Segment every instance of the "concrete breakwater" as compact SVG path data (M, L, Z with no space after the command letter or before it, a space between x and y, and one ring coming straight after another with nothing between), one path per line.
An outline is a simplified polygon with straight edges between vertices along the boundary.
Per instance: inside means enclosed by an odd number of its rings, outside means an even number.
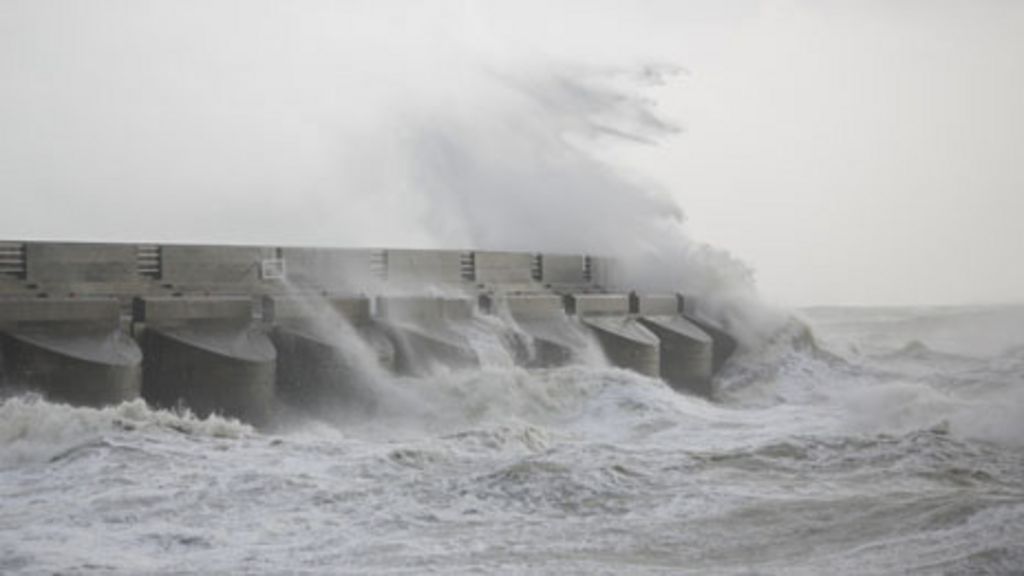
M573 363L595 340L609 363L666 381L677 390L711 396L711 376L736 346L724 328L691 316L683 296L635 294L612 260L582 255L468 251L65 243L0 241L0 382L6 390L34 389L55 400L98 406L141 396L158 407L186 406L199 414L222 413L260 424L270 421L276 399L317 410L341 405L355 409L372 400L360 390L375 371L417 375L438 369L465 369L487 363L495 348L511 362L534 369Z

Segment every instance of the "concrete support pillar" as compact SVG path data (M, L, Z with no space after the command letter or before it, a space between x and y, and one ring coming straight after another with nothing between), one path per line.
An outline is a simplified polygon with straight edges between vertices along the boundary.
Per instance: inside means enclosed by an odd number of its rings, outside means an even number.
M379 378L381 368L389 369L393 366L395 350L390 341L371 319L371 300L365 296L325 296L318 294L294 294L287 296L272 296L264 299L264 321L272 326L271 336L278 353L276 379L278 396L292 404L320 413L335 413L339 410L368 412L375 406L373 378Z
M135 332L143 348L143 394L147 401L162 407L186 406L200 416L216 413L239 418L258 425L267 423L270 419L274 397L274 381L276 353L271 341L252 320L252 300L247 297L150 297L137 299L135 303Z
M647 376L656 377L660 376L660 342L657 336L636 320L630 313L629 299L628 295L604 294L578 294L567 296L567 304L569 311L577 316L581 323L591 329L596 336L610 362L617 366L630 369Z
M633 312L637 314L639 321L659 338L661 344L660 353L660 365L661 377L674 388L707 397L712 396L711 383L713 367L713 343L711 337L699 327L681 315L681 301L677 296L666 295L662 296L641 296L633 298Z
M578 325L570 320L566 314L562 297L552 294L531 293L533 294L516 294L488 299L491 311L497 313L507 313L518 329L522 331L522 336L517 339L516 360L518 364L529 367L551 367L569 364L576 359L577 354L587 346L586 336Z
M735 338L719 326L709 321L688 315L685 317L710 336L713 342L713 372L718 372L737 349L738 344Z
M141 353L137 345L121 328L119 302L113 298L93 298L89 299L32 299L0 300L0 380L11 387L37 390L50 399L79 405L98 406L117 403L138 397L141 385Z
M395 345L395 369L401 373L409 374L428 371L435 363L457 368L478 366L480 361L466 337L458 328L460 324L467 324L473 320L474 304L471 299L427 296L380 296L378 300L378 318Z

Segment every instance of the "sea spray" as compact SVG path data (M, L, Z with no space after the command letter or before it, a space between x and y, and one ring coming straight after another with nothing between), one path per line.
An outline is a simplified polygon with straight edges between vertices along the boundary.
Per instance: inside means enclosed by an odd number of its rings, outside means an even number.
M564 303L560 302L553 308L547 308L538 314L536 310L525 312L521 318L517 319L510 309L508 295L500 293L487 296L487 300L490 313L498 318L513 335L515 351L519 364L527 366L544 366L552 362L559 363L576 363L588 366L608 366L608 361L595 336L575 318L571 318L565 310ZM533 328L548 338L553 338L555 342L547 343L543 342L533 335L529 327L531 323L541 325ZM542 295L533 297L559 299L554 295Z

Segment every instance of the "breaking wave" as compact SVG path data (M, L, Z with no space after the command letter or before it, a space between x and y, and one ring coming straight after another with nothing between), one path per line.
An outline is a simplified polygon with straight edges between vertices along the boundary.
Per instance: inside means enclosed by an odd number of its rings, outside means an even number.
M806 322L793 322L759 347L741 350L718 377L716 402L676 392L659 380L596 364L533 371L495 364L478 370L437 371L426 377L380 379L372 414L297 415L275 430L261 433L232 420L149 409L141 400L103 409L71 408L28 396L6 398L0 406L0 493L15 506L0 513L0 532L19 545L0 552L3 572L347 572L725 573L730 574L1011 573L1024 562L1024 447L1021 423L1024 356L1015 346L987 357L935 350L927 334L914 335L882 351L858 352L832 345L836 319L823 324L812 315ZM83 526L107 532L111 540L97 543ZM849 323L876 322L850 311ZM126 547L140 556L117 554Z
M255 433L249 425L214 415L202 420L186 410L178 412L153 409L140 399L114 406L96 409L51 403L32 393L4 399L0 405L0 467L29 463L45 462L64 457L80 448L104 444L110 436L126 434L175 434L221 438L238 438Z

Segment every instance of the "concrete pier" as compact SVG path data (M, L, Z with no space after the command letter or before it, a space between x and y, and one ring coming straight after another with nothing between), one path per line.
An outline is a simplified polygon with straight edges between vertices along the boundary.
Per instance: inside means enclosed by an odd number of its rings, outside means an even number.
M33 389L42 392L49 399L83 405L99 406L134 399L140 394L142 354L137 345L121 328L119 302L112 298L68 299L36 299L0 299L0 378L11 387Z
M567 297L567 307L580 321L594 333L601 345L609 361L613 364L655 378L660 375L660 342L658 337L631 315L628 295L606 294L574 294Z
M470 343L458 326L470 324L474 313L474 302L469 298L402 296L382 296L377 299L378 318L395 345L395 368L399 373L408 374L428 373L438 364L454 368L477 367L480 362Z
M143 395L148 402L163 407L186 406L200 416L216 413L236 417L257 424L269 422L275 393L275 349L268 337L253 321L252 299L247 297L212 296L208 297L149 297L136 299L134 334L141 344L143 355Z
M660 341L660 377L674 388L711 398L711 381L713 373L713 339L698 326L682 316L682 303L678 297L673 295L633 296L632 301L632 310L638 317L639 322L656 335Z
M597 340L606 357L616 365L665 380L677 389L710 394L710 379L737 347L727 330L690 310L680 314L671 297L639 296L630 308L628 268L609 258L578 254L403 249L0 241L0 386L35 389L56 400L92 405L114 403L140 395L159 407L186 405L199 414L222 413L257 423L268 421L275 396L317 410L333 402L350 410L371 410L372 396L361 384L392 371L401 374L429 374L437 367L470 368L479 366L545 368L577 361ZM499 318L476 315L476 300L484 301Z
M393 369L395 352L391 342L374 323L371 314L371 300L365 296L328 296L315 294L264 297L263 319L271 328L271 338L277 350L276 382L278 395L291 404L322 413L335 413L340 409L363 412L371 411L375 404L372 379L378 377L381 371Z

